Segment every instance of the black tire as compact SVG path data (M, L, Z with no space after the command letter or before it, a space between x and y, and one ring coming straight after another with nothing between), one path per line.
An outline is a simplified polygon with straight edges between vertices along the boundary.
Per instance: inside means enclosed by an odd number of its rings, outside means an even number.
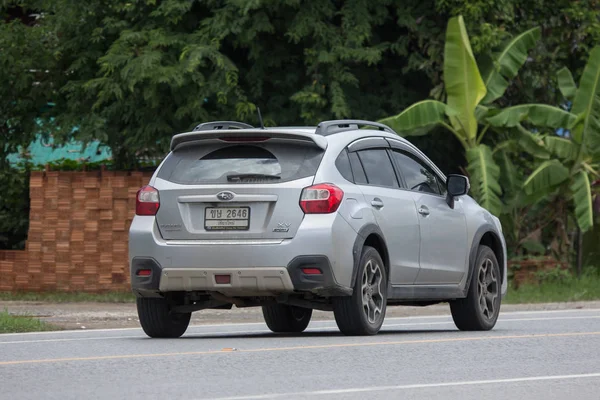
M455 324L458 329L466 331L487 331L492 329L495 325L499 314L501 303L501 278L499 265L496 257L492 249L481 244L478 249L476 261L473 270L467 297L450 302L451 313Z
M262 310L265 321L270 330L277 333L296 333L303 332L307 327L310 321L312 314L312 309L304 308L282 304L262 305Z
M334 299L334 314L337 325L340 331L345 335L354 336L363 335L374 335L378 333L383 323L385 317L387 302L387 283L388 281L386 269L380 254L373 247L365 246L362 252L352 296L342 297L338 297ZM372 268L375 263L377 267L380 275L377 279L378 283L371 284L367 282L365 291L364 288L365 271L367 267ZM371 300L375 306L375 310L379 309L379 313L372 311ZM374 318L369 318L372 312ZM376 285L377 289L373 289Z
M191 317L191 313L171 313L170 308L166 300L162 298L137 298L137 308L138 314L142 328L149 337L156 338L177 338L183 335L187 329Z

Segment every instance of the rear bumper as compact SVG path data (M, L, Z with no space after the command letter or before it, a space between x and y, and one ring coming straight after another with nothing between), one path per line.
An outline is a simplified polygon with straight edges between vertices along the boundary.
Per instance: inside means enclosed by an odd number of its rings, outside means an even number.
M153 296L166 292L197 291L218 292L230 296L276 296L280 294L299 292L308 292L324 296L330 296L351 295L352 289L340 285L336 282L328 259L324 256L298 256L286 267L221 268L162 268L155 259L143 257L137 257L132 260L131 269L131 282L133 291L139 296ZM217 283L217 275L229 277L229 283ZM151 270L150 276L140 276L136 273L140 270ZM313 273L308 274L303 271L309 267ZM320 274L314 274L315 270L319 270Z
M321 218L319 223L310 221L290 240L216 241L205 242L167 241L162 239L152 217L135 217L131 227L129 243L131 282L133 291L139 296L155 296L165 292L182 291L216 291L231 296L273 296L298 292L308 292L323 296L351 295L351 278L353 263L352 247L356 234L345 220L334 214L328 220ZM230 275L230 284L216 284L215 275ZM140 269L151 269L151 276L139 276L135 273ZM318 269L321 274L304 274L304 268Z

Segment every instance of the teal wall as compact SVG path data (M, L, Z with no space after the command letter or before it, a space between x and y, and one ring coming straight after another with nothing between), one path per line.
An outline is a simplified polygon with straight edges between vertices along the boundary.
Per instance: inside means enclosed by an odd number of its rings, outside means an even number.
M111 152L109 148L100 145L99 141L94 141L88 144L85 148L81 142L72 141L63 146L53 146L54 142L52 138L43 141L40 135L36 140L30 144L28 148L29 155L28 160L35 165L44 165L51 162L63 159L78 160L89 162L99 162L111 159ZM25 160L18 154L12 154L8 156L9 162L13 165Z

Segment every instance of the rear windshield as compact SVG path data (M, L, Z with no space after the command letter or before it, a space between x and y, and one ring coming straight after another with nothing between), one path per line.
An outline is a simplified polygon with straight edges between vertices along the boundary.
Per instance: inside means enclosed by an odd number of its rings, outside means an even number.
M190 146L179 149L170 154L158 173L158 177L175 183L186 184L193 184L278 183L307 177L315 174L323 155L323 151L319 148L302 144L268 143L226 145L219 144L198 146Z

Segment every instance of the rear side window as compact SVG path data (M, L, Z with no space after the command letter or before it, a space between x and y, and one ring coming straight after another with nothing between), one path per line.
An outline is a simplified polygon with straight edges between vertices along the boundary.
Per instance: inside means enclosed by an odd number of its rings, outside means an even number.
M368 182L364 170L356 152L349 153L349 158L354 178L354 184L368 184Z
M263 143L256 145L230 145L224 146L219 144L187 147L177 150L170 154L159 172L157 177L173 182L183 184L195 184L276 183L298 179L314 175L323 156L323 151L313 146L277 143Z
M399 187L397 179L390 159L385 149L370 149L368 150L363 150L358 152L359 157L365 172L369 184L373 185L397 188Z
M350 182L354 182L354 179L347 151L343 150L339 155L335 163L336 167L340 173L344 178Z

